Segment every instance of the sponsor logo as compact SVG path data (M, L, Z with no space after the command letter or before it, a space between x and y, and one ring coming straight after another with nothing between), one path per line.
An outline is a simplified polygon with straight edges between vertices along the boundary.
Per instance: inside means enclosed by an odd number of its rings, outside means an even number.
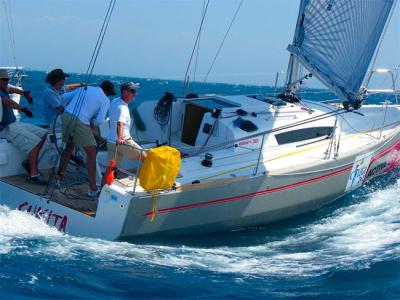
M358 186L362 183L366 173L367 169L367 167L357 164L355 168L352 172L349 180L351 184L349 185L354 186Z
M355 161L346 186L345 191L350 191L355 189L362 185L363 182L366 177L368 169L368 167L370 164L372 153L370 152L371 153L364 154L356 157Z
M39 206L35 205L35 206L32 205L28 202L24 202L18 206L18 210L27 212L29 214L33 215L37 218L45 220L48 225L56 227L59 231L65 232L68 220L68 218L66 215L62 216L57 214L51 210L47 209L43 209Z
M385 170L386 172L387 163L385 162L382 163L369 170L367 177L368 178L382 174Z
M400 150L398 150L399 144L396 144L395 147L392 147L390 152L385 153L385 155L382 155L375 158L369 167L368 173L366 179L370 179L371 178L382 174L387 173L399 167L400 163ZM379 159L384 160L383 162L377 165L372 168L371 167L373 163L378 161ZM387 159L384 159L384 158L386 154Z

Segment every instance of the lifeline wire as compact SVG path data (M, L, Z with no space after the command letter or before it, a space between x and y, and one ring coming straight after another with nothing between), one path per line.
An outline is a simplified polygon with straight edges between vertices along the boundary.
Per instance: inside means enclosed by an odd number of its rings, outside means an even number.
M268 130L256 133L245 137L245 139L248 139L275 132L287 129L298 126L317 121L349 112L349 111L342 109L337 109L317 116L302 120L301 121L286 125ZM220 148L227 145L243 140L243 137L237 139L218 144L202 149L195 151L186 155L185 158L192 157L213 149Z

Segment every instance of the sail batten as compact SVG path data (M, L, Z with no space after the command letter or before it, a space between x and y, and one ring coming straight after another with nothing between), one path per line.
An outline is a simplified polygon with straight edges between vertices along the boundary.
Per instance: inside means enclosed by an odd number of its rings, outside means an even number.
M302 0L300 8L300 19L293 44L288 46L288 50L308 69L329 88L333 90L340 99L354 101L358 95L359 90L367 72L395 0Z

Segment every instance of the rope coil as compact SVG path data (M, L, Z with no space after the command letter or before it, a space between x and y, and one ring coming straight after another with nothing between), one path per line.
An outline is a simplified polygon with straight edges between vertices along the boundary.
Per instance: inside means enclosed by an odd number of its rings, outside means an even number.
M159 100L155 108L154 107L153 116L154 118L161 127L164 128L170 121L171 116L172 104L175 98L173 94L169 92L166 92L164 96Z

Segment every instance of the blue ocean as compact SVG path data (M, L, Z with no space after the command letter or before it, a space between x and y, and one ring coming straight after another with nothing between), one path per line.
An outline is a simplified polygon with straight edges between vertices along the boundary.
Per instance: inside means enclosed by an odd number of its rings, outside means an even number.
M400 299L400 175L396 173L379 178L341 199L321 209L275 224L214 234L165 238L144 238L121 242L76 237L63 234L39 220L20 212L0 205L0 299L178 299L182 298L211 299ZM108 76L93 76L91 82L96 83L104 79L110 79L118 83L128 80L141 83L141 87L135 103L159 99L167 90L178 96L182 95L183 83L176 81ZM245 94L263 94L272 92L272 87L217 84L192 83L189 90L196 93ZM24 86L32 92L34 105L25 104L33 110L34 118L26 121L41 123L41 93L44 87L45 72L29 71ZM308 90L304 97L318 100L331 99L334 95L322 90ZM84 76L73 74L68 83L81 82ZM379 102L383 99L376 98L372 101Z

